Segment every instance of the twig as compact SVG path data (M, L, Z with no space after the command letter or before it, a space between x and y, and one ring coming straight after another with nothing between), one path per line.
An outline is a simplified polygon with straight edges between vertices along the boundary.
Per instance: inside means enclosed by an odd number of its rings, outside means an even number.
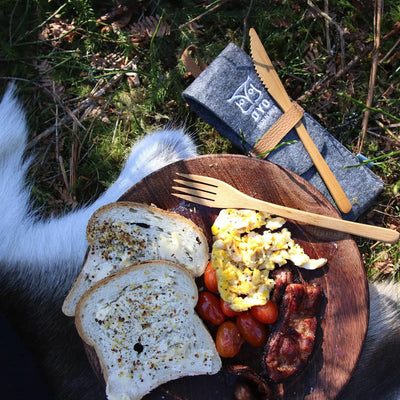
M335 26L338 31L340 39L341 59L341 65L342 69L344 69L345 63L345 48L344 31L342 27L331 17L325 12L323 11L310 0L307 0L307 4L312 8L319 14L327 21L331 24Z
M377 125L382 129L384 130L384 132L390 136L392 140L396 141L396 142L400 143L400 137L397 137L390 129L391 126L386 126L381 122L380 121L376 121ZM399 124L394 124L394 127L398 127ZM368 132L370 132L369 130Z
M248 33L248 19L250 15L250 13L252 9L253 4L253 0L251 0L249 5L248 10L245 16L243 26L243 38L242 42L241 49L244 50L244 48L246 40Z
M400 38L399 38L392 47L386 54L379 62L379 63L383 63L391 54L400 43Z
M317 92L321 92L326 86L330 85L345 75L366 56L370 53L373 48L372 44L365 46L363 50L362 50L348 63L347 63L345 67L339 70L336 74L332 75L326 75L320 80L314 84L312 88L304 93L303 95L296 99L297 102L301 102L308 96L310 96Z
M72 199L73 197L72 188L73 188L76 182L77 172L77 162L78 144L79 146L78 140L77 129L76 124L73 124L73 129L74 137L72 141L71 147L70 168L70 195Z
M11 49L13 44L12 41L12 25L15 11L19 2L20 1L16 1L13 8L11 12L10 18L9 31L9 45Z
M65 168L63 163L63 159L61 155L58 158L58 160L60 167L64 183L65 186L67 191L69 192L70 191L69 184Z
M68 123L71 119L77 123L78 125L82 126L81 122L77 119L76 115L81 111L85 111L81 120L83 120L88 115L90 111L95 105L95 100L101 98L108 90L114 86L121 80L125 73L129 71L134 63L133 59L126 66L123 72L120 73L113 76L108 83L107 83L99 89L96 89L97 87L88 95L86 99L79 104L74 110L67 110L67 115L60 119L56 125L51 126L31 140L27 145L27 150L33 147L43 139L53 133L57 128L60 124Z
M374 15L374 43L372 64L370 73L369 86L368 94L366 104L367 107L371 107L373 100L376 77L379 58L380 41L381 31L381 23L383 4L383 0L375 0ZM361 153L363 147L368 126L368 122L370 114L370 109L367 109L364 114L362 125L362 129L361 134L358 139L357 148L358 153Z
M374 47L374 43L369 43L343 68L335 74L327 74L323 76L320 80L315 83L311 89L307 91L301 96L296 99L297 103L298 102L304 101L306 97L311 96L318 92L319 94L323 89L329 85L331 85L346 74L366 56L372 51ZM400 32L400 22L398 22L391 31L384 35L381 39L382 42L387 40L391 38L395 35Z
M224 0L222 1L221 1L203 13L194 18L187 22L183 24L178 27L179 30L185 27L190 25L194 22L198 21L200 19L204 16L218 8L229 1L230 0Z
M332 46L331 48L330 33L330 22L326 19L325 18L326 34L326 41L328 54L332 53L331 52ZM328 16L329 14L329 0L324 0L324 14L325 12Z
M58 104L59 103L55 102L55 122L54 126L55 128L55 132L56 144L55 142L56 150L56 157L58 158L60 157L59 144L58 125L59 127L59 109ZM54 99L55 93L55 83L53 80L53 100L56 100Z

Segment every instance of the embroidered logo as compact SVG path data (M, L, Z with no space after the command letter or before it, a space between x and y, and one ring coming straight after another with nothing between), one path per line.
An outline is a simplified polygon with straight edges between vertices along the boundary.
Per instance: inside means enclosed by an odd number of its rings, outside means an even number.
M269 100L264 97L262 91L256 88L256 86L252 83L252 79L248 76L245 82L240 85L228 101L228 103L234 103L240 109L242 113L246 115L250 115L258 123L264 115L272 106Z

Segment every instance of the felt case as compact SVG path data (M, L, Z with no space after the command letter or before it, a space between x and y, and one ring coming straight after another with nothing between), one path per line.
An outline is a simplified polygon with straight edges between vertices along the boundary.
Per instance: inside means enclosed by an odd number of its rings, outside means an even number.
M192 83L182 94L188 105L204 120L245 153L250 153L257 142L279 118L283 113L261 82L256 72L251 59L242 49L231 43L217 57ZM352 205L352 211L342 215L345 219L354 220L371 206L384 187L384 183L365 165L360 166L360 161L312 117L305 112L302 121L317 147L348 197ZM334 204L333 199L307 153L295 130L291 129L271 153L267 154L266 159L290 170L303 177L313 185Z

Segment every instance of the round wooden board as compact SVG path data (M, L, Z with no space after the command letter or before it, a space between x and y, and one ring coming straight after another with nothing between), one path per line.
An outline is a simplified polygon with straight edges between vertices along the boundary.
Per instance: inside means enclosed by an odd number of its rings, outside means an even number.
M357 246L349 235L305 225L290 224L293 238L303 246L307 254L315 258L326 257L329 263L318 271L300 271L302 280L320 285L323 290L326 301L320 319L320 328L317 333L315 348L309 363L302 373L280 385L278 389L278 398L291 399L334 399L347 383L358 360L367 329L369 310L369 301L367 281L364 267ZM190 217L208 233L218 210L191 204L192 212L187 213L188 204L170 194L177 172L190 173L214 177L225 181L245 193L254 197L286 206L340 218L339 213L324 196L305 180L289 171L267 161L238 155L206 155L174 163L144 178L123 195L120 200L153 204L161 208L182 213ZM145 399L184 399L188 400L221 399L233 399L235 377L228 373L223 369L219 374L211 376L187 377L170 382L153 391ZM223 360L223 364L234 363L245 363L261 365L261 352L252 353L246 346L241 352L241 356L233 360Z

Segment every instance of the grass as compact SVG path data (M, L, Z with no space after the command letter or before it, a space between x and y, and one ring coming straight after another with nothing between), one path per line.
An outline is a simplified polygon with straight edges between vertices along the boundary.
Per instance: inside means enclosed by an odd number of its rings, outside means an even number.
M0 11L0 83L2 91L10 77L16 80L27 110L31 130L30 147L37 155L30 175L37 180L33 189L34 201L41 206L45 214L58 214L92 200L114 180L133 143L148 132L167 125L185 125L196 138L201 153L241 152L188 108L180 93L193 81L179 58L183 51L190 43L199 47L204 62L209 63L232 41L248 52L248 27L255 28L269 53L290 96L295 99L353 153L361 152L374 161L373 170L387 185L374 206L359 221L400 229L400 114L400 43L400 8L396 0L386 0L379 19L374 18L374 7L369 3L336 0L326 1L259 0L202 1L142 1L120 2L133 6L114 21L121 23L124 16L130 23L117 29L106 16L118 6L117 1L87 0L2 0ZM400 250L398 244L392 246L356 239L370 278L398 277ZM375 72L373 84L370 77L374 66Z

